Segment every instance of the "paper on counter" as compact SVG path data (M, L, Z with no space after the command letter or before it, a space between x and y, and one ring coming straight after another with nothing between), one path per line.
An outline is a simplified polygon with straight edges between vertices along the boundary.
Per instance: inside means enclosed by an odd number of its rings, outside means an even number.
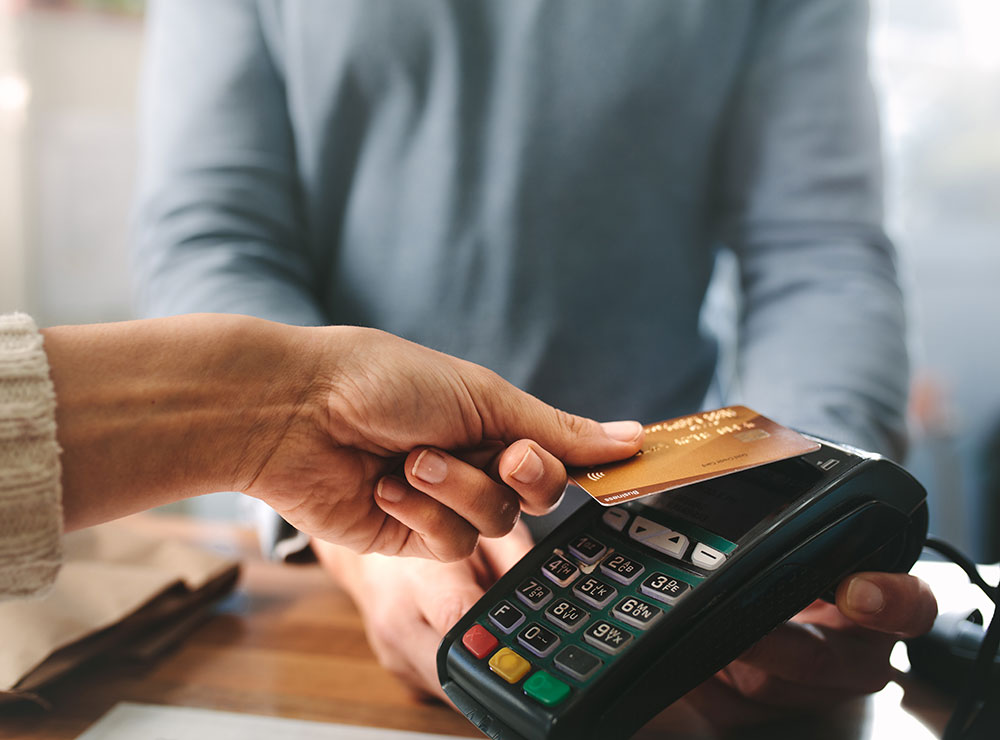
M117 705L77 740L135 740L139 738L154 738L158 740L273 740L277 738L292 740L456 740L453 736L436 735L379 728L364 727L225 712L195 708L123 703Z
M127 620L156 599L174 591L195 595L209 584L231 573L235 578L236 561L216 553L166 538L145 536L131 530L126 523L114 522L69 534L64 539L64 563L52 590L44 598L3 602L0 606L0 635L17 637L0 642L0 702L17 697L19 691L31 691L88 656L70 656L48 671L38 669L52 656Z

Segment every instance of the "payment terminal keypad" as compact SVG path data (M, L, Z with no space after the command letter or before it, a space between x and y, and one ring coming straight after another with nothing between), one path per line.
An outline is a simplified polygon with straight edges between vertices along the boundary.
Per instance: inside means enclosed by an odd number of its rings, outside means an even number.
M661 608L653 605L646 601L632 597L627 597L619 602L612 610L612 615L626 624L644 630L654 622L663 612Z
M516 591L517 596L530 608L537 609L545 605L553 596L552 589L540 583L535 579L531 578L521 584Z
M589 618L590 613L567 599L558 599L549 606L545 611L545 616L558 626L569 632L575 632Z
M524 612L505 600L498 603L489 613L489 617L493 624L506 634L510 633L524 622L526 618Z
M599 579L592 576L586 576L578 581L573 588L573 593L582 601L591 606L601 608L607 605L618 593L617 589L609 584Z
M569 561L555 554L545 562L543 566L543 574L560 586L566 586L576 578L580 572L578 568Z
M600 565L600 569L603 573L622 584L630 584L644 571L644 566L638 561L625 556L620 553L610 553Z
M653 573L644 580L640 587L641 592L661 601L672 603L676 602L690 588L690 584L662 573Z
M607 546L588 535L582 534L569 543L568 547L571 554L585 564L593 564L607 552Z
M712 571L722 566L737 545L682 521L665 521L661 513L634 506L602 509L587 528L560 544L540 564L535 574L521 582L509 597L497 599L466 634L462 644L477 660L483 660L501 681L546 707L557 707L598 676L605 667L638 644L646 630L689 593Z

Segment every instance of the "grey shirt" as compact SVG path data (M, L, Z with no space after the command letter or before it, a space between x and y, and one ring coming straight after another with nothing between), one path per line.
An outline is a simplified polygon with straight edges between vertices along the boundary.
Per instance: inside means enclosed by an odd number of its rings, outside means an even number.
M878 134L866 64L866 7L847 0L708 2L537 0L166 0L151 4L136 259L139 292L149 316L194 311L240 312L298 324L370 325L491 367L513 383L566 410L598 417L656 420L700 408L717 362L716 341L701 313L718 247L732 249L739 267L738 385L724 402L741 401L788 425L890 454L900 452L907 373L902 306L891 247L881 228Z

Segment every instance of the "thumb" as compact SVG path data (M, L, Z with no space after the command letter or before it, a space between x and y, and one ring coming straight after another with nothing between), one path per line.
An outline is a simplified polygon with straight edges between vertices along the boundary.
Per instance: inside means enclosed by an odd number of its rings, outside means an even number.
M555 408L502 380L480 389L476 404L483 422L484 437L488 439L500 439L509 444L523 438L533 440L562 461L571 465L588 466L627 458L639 451L644 434L642 425L637 421L619 421L600 423L592 419L567 413Z
M937 614L937 603L928 585L916 577L907 574L870 572L851 575L839 585L836 595L837 606L843 614L863 627L906 638L920 635L930 630Z

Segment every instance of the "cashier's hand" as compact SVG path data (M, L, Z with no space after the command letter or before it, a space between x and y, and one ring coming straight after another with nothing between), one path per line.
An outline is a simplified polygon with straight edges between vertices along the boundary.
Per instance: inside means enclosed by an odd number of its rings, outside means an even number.
M516 524L520 512L542 514L558 504L568 479L562 461L575 465L599 464L631 456L641 448L642 428L638 422L600 423L559 411L513 386L485 368L375 330L333 326L327 329L297 329L297 373L309 377L311 388L290 421L281 422L281 434L245 492L262 499L299 530L361 553L378 553L454 561L472 554L480 537L502 537Z
M438 645L444 635L496 580L530 550L534 542L524 523L518 523L514 530L503 538L482 540L473 556L459 562L445 563L414 559L403 560L375 555L361 556L324 542L313 542L313 548L322 564L332 576L352 597L362 615L369 642L379 661L419 695L447 700L438 682L435 659Z
M759 719L779 708L800 707L820 707L882 689L890 678L889 654L897 640L922 634L930 630L937 613L936 600L926 584L910 574L863 573L850 576L839 585L836 595L836 606L818 600L767 636L716 675L717 680L750 701L743 708L744 719ZM708 712L719 705L716 695L706 702ZM729 720L738 722L735 711Z

